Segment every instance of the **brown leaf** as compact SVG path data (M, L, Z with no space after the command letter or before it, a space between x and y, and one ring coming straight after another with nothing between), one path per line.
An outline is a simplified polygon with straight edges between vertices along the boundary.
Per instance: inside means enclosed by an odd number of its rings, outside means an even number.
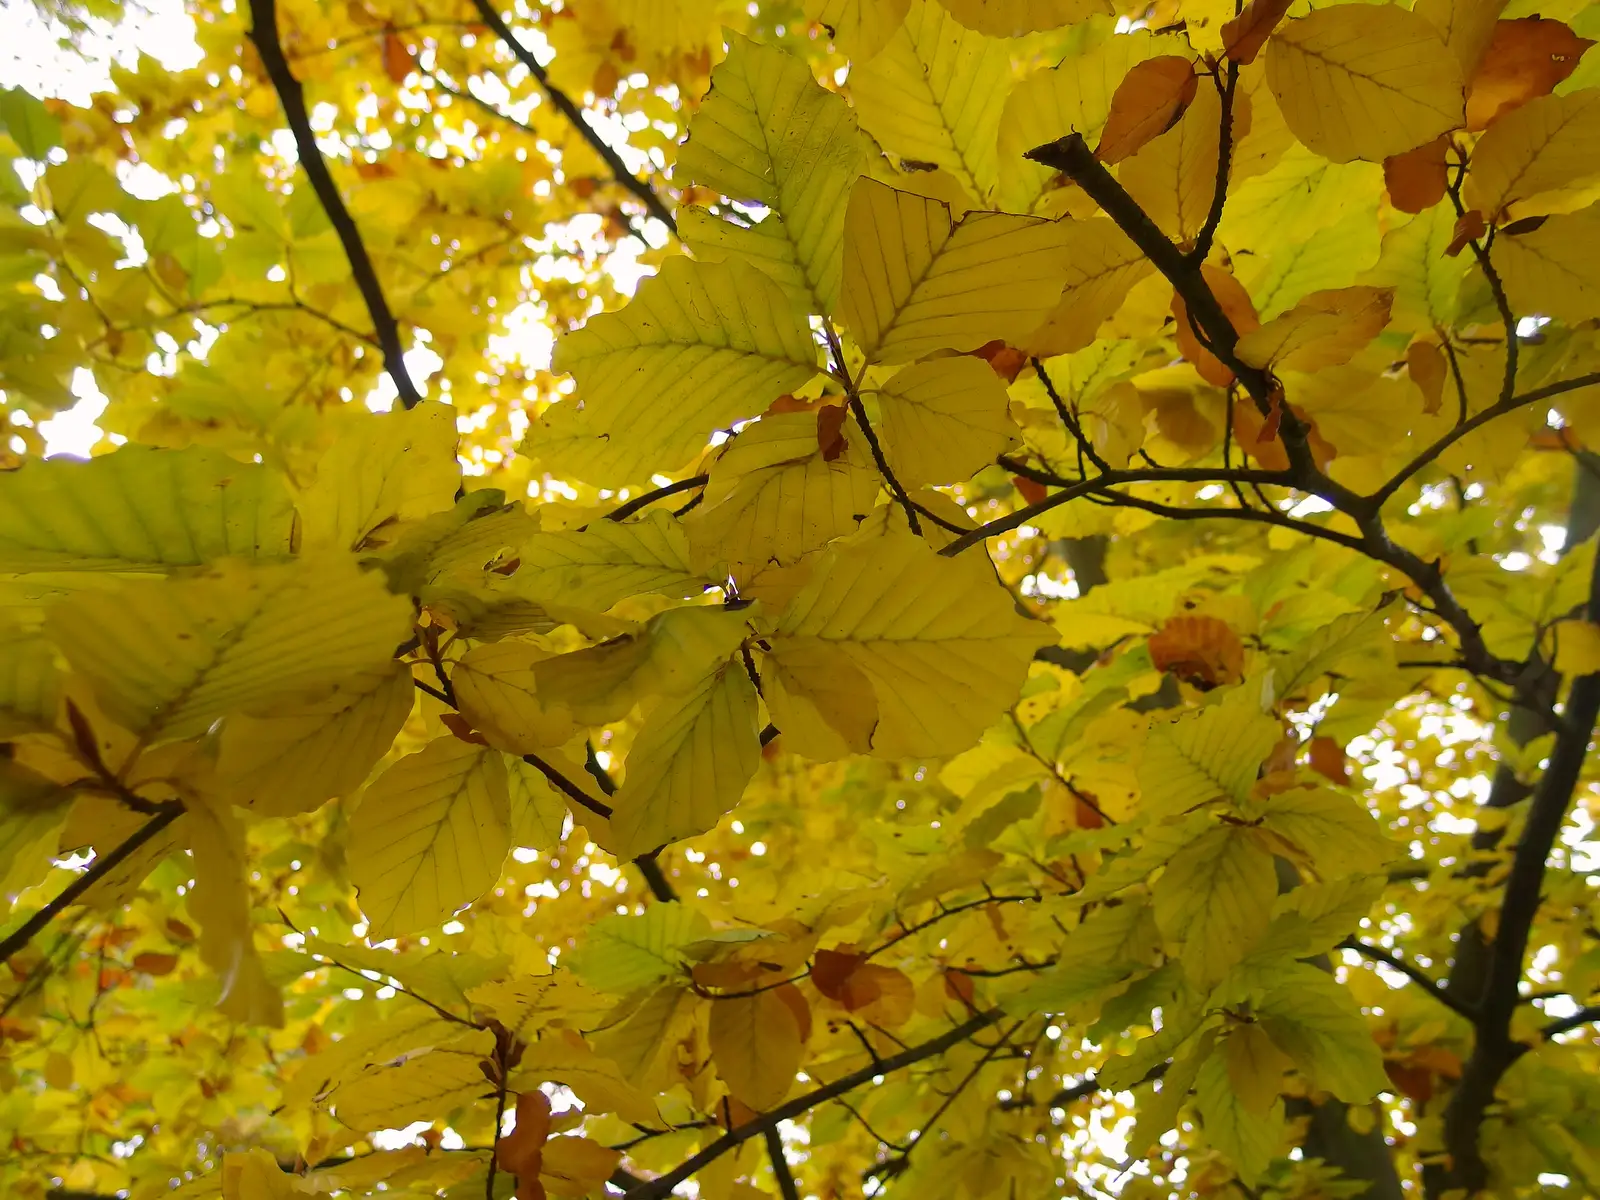
M403 39L393 32L386 32L382 40L382 55L385 72L392 81L397 84L403 83L415 67L413 58Z
M1206 615L1183 615L1169 619L1158 632L1150 637L1148 646L1152 661L1157 670L1171 673L1192 684L1207 689L1238 681L1243 678L1244 648L1237 634L1221 619Z
M1225 387L1234 380L1233 372L1201 344L1189 321L1187 306L1181 295L1175 293L1171 308L1176 324L1176 343L1180 355L1194 366L1203 379L1217 387ZM1234 276L1222 268L1206 264L1201 267L1202 276L1238 333L1243 334L1259 328L1261 323L1247 291Z
M831 949L817 950L814 956L810 979L816 990L828 999L839 1001L844 994L844 988L849 978L865 960L863 956L850 951Z
M1447 375L1447 362L1440 345L1427 338L1419 338L1412 341L1406 352L1407 369L1410 377L1422 393L1424 400L1423 412L1427 415L1436 414L1441 409L1444 386Z
M1237 17L1223 25L1221 34L1224 50L1228 58L1241 65L1247 65L1254 61L1270 35L1287 12L1293 0L1252 0Z
M1010 346L1001 340L994 340L971 352L973 356L982 358L988 362L997 375L1009 383L1014 381L1028 360L1028 355L1023 351Z
M1315 771L1336 784L1345 784L1349 782L1349 773L1344 747L1335 739L1325 736L1318 736L1311 739L1308 754L1309 765Z
M515 1110L515 1126L511 1133L499 1138L495 1146L495 1159L499 1168L515 1175L518 1181L517 1200L543 1200L544 1190L539 1181L544 1146L549 1136L551 1123L550 1101L543 1092L535 1090L518 1094Z
M817 418L818 443L824 460L828 462L836 461L845 451L847 444L842 431L846 417L846 408L842 405L825 405L818 408Z
M1466 128L1475 131L1484 129L1499 116L1539 96L1547 95L1575 70L1584 51L1595 42L1578 36L1566 25L1556 20L1533 16L1497 22L1488 50L1470 83L1465 106Z
M1020 494L1028 504L1035 504L1045 499L1049 493L1046 486L1036 481L1020 476L1013 476L1012 482Z
M168 974L177 966L178 955L156 952L144 952L134 956L131 966L137 971L152 976L160 976Z
M1402 212L1419 213L1439 202L1446 194L1448 135L1442 135L1433 141L1402 154L1386 158L1383 165L1385 183L1392 204Z
M460 740L472 744L487 746L488 743L481 734L474 730L469 722L458 713L452 712L445 712L440 714L440 719L450 733Z
M1127 157L1171 127L1182 115L1196 95L1198 80L1192 61L1181 56L1167 55L1145 60L1134 66L1117 87L1095 155L1103 163L1114 164Z
M1471 209L1462 214L1457 220L1451 241L1444 252L1448 257L1455 257L1471 242L1487 233L1487 225L1483 213L1476 209Z

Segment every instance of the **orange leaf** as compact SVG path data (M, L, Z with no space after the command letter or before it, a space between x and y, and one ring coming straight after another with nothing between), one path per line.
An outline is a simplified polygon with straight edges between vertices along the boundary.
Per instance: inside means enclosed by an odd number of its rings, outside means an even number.
M825 405L817 409L818 444L824 460L830 462L839 458L846 450L846 442L842 431L846 416L846 408L842 405Z
M791 394L785 393L772 402L763 415L777 415L786 413L810 411L814 406L814 401L798 398Z
M1487 233L1487 225L1483 213L1475 208L1462 213L1455 225L1452 239L1445 251L1446 256L1455 257L1471 242Z
M1129 156L1168 129L1179 119L1195 97L1198 81L1192 61L1180 56L1168 55L1151 58L1135 65L1117 87L1095 155L1103 163L1114 164Z
M1192 684L1209 689L1243 679L1244 648L1236 633L1222 620L1208 615L1183 615L1169 619L1158 632L1149 639L1148 645L1153 664L1160 671L1172 673Z
M1021 496L1030 504L1035 504L1045 499L1048 494L1048 490L1046 486L1036 481L1019 476L1013 476L1012 482Z
M821 949L814 954L810 978L817 991L830 1000L839 1001L844 993L844 987L850 976L865 960L861 955L848 951L833 949Z
M403 83L414 68L412 55L402 39L393 32L386 32L382 40L382 55L385 72L394 83Z
M132 965L135 970L148 975L159 976L168 974L176 967L178 960L177 955L155 952L145 952L135 956L132 961Z
M1383 163L1385 184L1394 206L1402 212L1419 213L1439 202L1445 194L1447 185L1447 161L1448 135L1442 135L1433 141L1402 154L1389 157Z
M1424 395L1424 414L1431 415L1440 411L1447 372L1447 362L1439 344L1425 338L1418 338L1409 345L1406 352L1407 370L1411 379Z
M1334 783L1345 784L1349 782L1349 774L1346 756L1343 746L1332 737L1318 736L1311 739L1308 754L1308 761L1312 769Z
M498 1139L494 1150L498 1167L515 1175L518 1179L517 1200L543 1200L543 1187L539 1182L544 1146L549 1136L551 1111L548 1096L536 1090L518 1095L515 1111L515 1124L512 1132Z
M1175 293L1171 308L1176 324L1176 342L1180 355L1194 366L1203 379L1215 386L1226 387L1234 378L1232 371L1202 346L1189 321L1187 307L1181 295ZM1261 323L1247 291L1233 275L1219 267L1206 264L1201 267L1202 276L1238 333L1243 334L1259 328Z
M1465 114L1468 130L1483 130L1499 116L1537 97L1549 94L1555 86L1572 74L1585 50L1594 42L1578 36L1561 21L1534 16L1498 21L1487 51L1467 91Z
M1000 340L994 340L971 352L973 356L983 358L1000 377L1009 383L1015 381L1023 366L1027 364L1028 356L1024 351L1012 347Z
M1291 6L1292 0L1252 0L1237 17L1223 25L1221 34L1224 50L1228 58L1241 65L1247 65L1254 61L1268 38Z

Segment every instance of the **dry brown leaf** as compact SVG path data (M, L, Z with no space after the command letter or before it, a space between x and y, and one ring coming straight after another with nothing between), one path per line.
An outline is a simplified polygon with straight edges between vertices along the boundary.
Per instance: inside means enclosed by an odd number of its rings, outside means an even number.
M1253 62L1269 37L1291 6L1292 0L1252 0L1237 17L1223 25L1221 35L1225 53L1234 62L1244 66Z
M1095 154L1106 165L1120 162L1168 129L1180 118L1196 95L1198 80L1192 61L1181 56L1165 55L1141 61L1129 71L1115 91L1107 120Z
M1447 188L1447 151L1450 143L1448 135L1442 135L1429 143L1385 160L1383 166L1385 184L1394 207L1403 212L1420 213L1442 200Z
M1472 208L1461 215L1455 225L1452 239L1445 251L1446 256L1455 257L1471 242L1483 236L1487 231L1487 224L1483 212Z
M1147 643L1153 664L1157 670L1171 673L1196 686L1208 689L1238 681L1243 677L1244 647L1238 636L1228 624L1215 616L1189 614L1171 618Z
M403 83L414 68L413 58L403 39L393 32L386 32L382 40L382 55L385 72L394 83Z
M1483 62L1469 84L1465 112L1467 129L1481 131L1501 115L1537 97L1548 94L1575 70L1581 57L1594 41L1577 36L1568 26L1556 20L1536 16L1498 21Z

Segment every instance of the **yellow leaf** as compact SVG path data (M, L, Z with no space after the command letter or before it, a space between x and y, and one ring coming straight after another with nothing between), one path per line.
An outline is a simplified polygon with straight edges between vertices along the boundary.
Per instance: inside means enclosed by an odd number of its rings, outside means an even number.
M1133 286L1154 271L1152 264L1111 220L1098 217L1087 220L1061 222L1069 259L1064 274L1065 287L1057 303L1040 326L1020 341L1020 346L1035 356L1050 357L1074 353L1093 343L1101 326L1118 312Z
M241 714L226 721L221 736L218 771L235 803L265 817L289 816L314 809L330 798L347 795L356 790L392 745L414 706L414 689L410 669L396 664L378 675L354 678L322 699L260 718Z
M1500 273L1508 299L1516 312L1536 312L1575 326L1592 319L1600 298L1600 207L1592 207L1581 212L1551 216L1533 230L1514 234L1502 233L1496 237L1491 254Z
M81 593L53 608L45 628L77 672L89 680L107 715L150 740L188 738L204 732L219 718L236 713L264 714L325 696L343 682L382 673L411 629L410 604L385 590L381 574L360 571L349 558L300 559L291 564L254 567L229 561L208 576L178 581L133 581L114 591Z
M623 1002L605 1021L601 1030L592 1040L596 1052L615 1063L625 1079L643 1091L664 1082L656 1078L664 1055L683 1033L695 1009L703 1002L679 982L671 982Z
M0 473L0 571L77 570L164 571L232 556L261 559L287 557L294 514L287 490L277 473L264 466L241 463L208 449L160 450L130 445L117 452L83 462L64 457L29 463L17 470Z
M1360 800L1328 788L1293 789L1270 796L1261 806L1261 827L1287 841L1319 877L1326 880L1381 870L1385 864L1402 855L1402 847L1388 836Z
M220 1193L224 1200L295 1200L303 1194L296 1184L296 1177L285 1173L269 1152L258 1148L241 1152L223 1154L219 1173Z
M55 663L55 653L48 640L34 632L27 632L0 617L0 641L6 646L6 653L0 660L0 737L7 738L26 732L47 729L54 724L61 696L61 677Z
M1236 351L1242 361L1257 368L1271 366L1300 371L1315 371L1347 362L1387 326L1394 297L1394 289L1360 285L1341 289L1315 292L1305 297L1288 312L1241 336Z
M561 841L568 810L567 797L557 793L541 771L516 756L506 755L504 760L507 776L509 807L509 826L512 845L546 851L552 851Z
M698 687L715 668L736 652L747 633L745 614L737 610L689 605L656 615L643 630L586 649L536 662L534 672L538 691L547 706L565 706L581 724L600 725L619 719L652 692L678 694Z
M904 161L930 163L948 170L976 200L988 196L995 183L997 129L1011 78L1010 56L1006 43L964 28L933 0L912 0L904 20L877 56L853 67L848 85L863 127L886 150Z
M375 939L415 932L437 925L493 887L510 846L509 803L504 765L499 753L446 736L434 740L419 753L406 756L383 773L366 790L350 824L350 873Z
M1179 121L1122 162L1117 179L1161 229L1180 243L1192 242L1204 224L1212 204L1216 186L1222 112L1220 99L1214 87L1201 87ZM1151 59L1140 67L1168 59Z
M39 881L49 869L47 859L55 849L55 835L65 820L72 795L71 791L15 761L0 759L0 889L11 895ZM33 877L13 879L13 875Z
M1439 327L1447 328L1454 322L1462 279L1466 271L1466 254L1452 259L1444 253L1453 236L1454 216L1448 205L1437 205L1384 234L1377 265L1363 277L1363 282L1393 289L1392 320L1398 329L1425 333Z
M938 349L974 350L988 342L1037 325L1060 297L1067 263L1066 239L1061 224L1002 213L974 212L954 222L947 205L862 178L852 192L847 214L842 310L846 324L871 362L904 363Z
M784 750L818 761L831 761L869 752L878 720L877 702L870 680L841 647L813 639L777 639L763 662L764 697L782 734Z
M1247 1187L1255 1187L1272 1160L1279 1155L1284 1132L1284 1106L1280 1099L1262 1117L1249 1111L1233 1087L1225 1056L1213 1054L1201 1067L1196 1082L1195 1105L1204 1123L1207 1140L1223 1156Z
M945 559L909 533L898 531L879 537L842 541L829 549L781 619L775 636L788 640L825 643L841 649L872 683L880 718L872 739L873 754L888 758L948 756L966 749L1015 701L1036 647L1055 640L1049 630L1017 614L1009 594L997 583L987 562L971 555Z
M1051 30L1112 11L1108 0L946 0L945 6L950 14L965 27L993 37L1018 37L1028 33Z
M570 1088L591 1112L614 1112L625 1120L647 1126L660 1125L661 1118L653 1101L624 1079L615 1062L598 1056L576 1035L546 1034L526 1047L511 1080L511 1090L524 1091L541 1083L554 1082Z
M1554 664L1558 672L1572 678L1600 671L1600 624L1582 620L1565 620L1557 623L1550 632L1554 648Z
M516 593L539 602L605 611L624 598L652 592L682 599L700 594L707 585L690 566L687 537L681 524L670 513L655 511L634 522L597 521L582 530L536 533L515 550L521 564L513 578Z
M340 1122L354 1131L366 1131L402 1127L418 1120L433 1121L459 1107L475 1102L489 1087L480 1065L494 1054L494 1035L489 1030L471 1030L373 1062L352 1078L338 1084L327 1098Z
M1506 8L1506 0L1419 0L1412 10L1433 24L1460 64L1463 79L1471 80L1491 42L1501 13Z
M1221 824L1177 851L1153 887L1156 922L1169 942L1177 943L1186 976L1202 991L1214 986L1245 956L1270 923L1277 884L1273 858L1246 828Z
M773 988L750 995L712 1001L709 1031L711 1053L718 1072L734 1097L756 1111L765 1111L781 1103L793 1085L803 1049L801 1026L793 1009Z
M1010 212L1035 213L1066 193L1051 187L1057 172L1023 157L1027 150L1058 138L1066 131L1076 131L1092 144L1099 139L1110 115L1116 88L1140 62L1159 56L1187 56L1190 46L1181 38L1140 29L1104 39L1087 52L1065 58L1056 68L1034 72L1018 84L1006 98L998 129L998 205Z
M817 412L769 414L740 432L713 463L701 506L685 520L695 566L709 573L712 566L722 562L740 583L766 564L791 565L835 538L853 531L874 506L881 485L876 472L861 461L865 454L847 442L844 452L830 457L819 444Z
M280 992L267 978L253 941L254 925L244 830L227 804L201 796L189 803L186 818L193 857L194 885L188 902L201 927L199 948L202 958L219 979L220 993L216 1005L220 1013L242 1023L278 1026L283 1024L283 1001Z
M844 211L850 188L865 167L868 145L857 131L855 114L842 97L819 86L806 61L731 32L729 56L713 70L711 91L690 122L688 140L679 148L675 172L696 184L768 208L769 214L751 228L714 218L698 219L685 230L699 258L735 254L761 269L782 286L796 307L812 313L831 313L837 301L842 259Z
M954 357L913 364L884 382L876 394L881 417L885 452L897 477L907 488L962 482L994 461L1012 442L1017 434L1008 414L1006 386L985 361L972 357Z
M1262 1028L1272 1040L1316 1086L1353 1105L1364 1105L1391 1086L1383 1068L1383 1057L1354 995L1325 971L1308 964L1294 964L1284 969L1284 976L1255 1006Z
M393 540L394 526L451 509L462 476L456 458L456 423L454 410L446 404L426 402L413 409L359 416L319 460L316 480L301 494L299 506L303 526L302 545L309 549L334 548L352 551Z
M1593 183L1600 175L1600 88L1588 88L1563 96L1542 96L1500 117L1484 132L1473 149L1462 195L1464 204L1495 220L1503 214L1512 218L1571 209L1559 194Z
M911 0L804 0L803 8L807 17L825 27L839 47L856 65L864 64L881 52L900 28L910 7Z
M543 1144L539 1178L551 1195L566 1197L583 1197L603 1187L622 1158L621 1152L602 1145L586 1137L571 1135L553 1138Z
M549 451L564 472L597 486L618 486L688 461L714 430L763 411L776 396L799 388L816 373L817 349L807 322L780 287L755 268L736 261L709 263L678 257L669 259L620 312L599 315L557 344L553 369L571 373L578 382L577 399L552 406L542 420L555 443Z
M757 695L741 664L724 665L693 690L656 707L629 751L623 782L613 800L612 830L618 857L632 857L713 827L723 814L735 807L760 763L760 745L757 734Z
M641 914L613 913L593 923L583 946L572 954L569 963L575 973L593 988L618 995L634 992L682 972L688 961L686 949L712 933L710 923L698 911L678 902L651 905Z
M1229 1079L1243 1107L1257 1116L1265 1116L1280 1096L1283 1086L1282 1074L1292 1065L1289 1056L1275 1046L1264 1030L1258 1024L1240 1024L1232 1028L1222 1046Z
M450 677L459 712L494 746L516 756L567 742L576 730L571 714L564 706L539 699L535 665L551 656L548 652L530 643L509 640L476 645L451 667Z
M1219 702L1151 728L1138 769L1141 792L1140 809L1154 818L1171 817L1217 800L1246 801L1257 776L1260 764L1283 734L1277 721L1262 710L1254 694L1260 685L1249 682L1228 690Z
M1431 24L1425 19L1395 5L1340 4L1315 11L1280 28L1269 43L1266 61L1267 80L1290 129L1308 148L1337 163L1360 158L1374 163L1421 145L1462 124L1464 99L1462 69Z

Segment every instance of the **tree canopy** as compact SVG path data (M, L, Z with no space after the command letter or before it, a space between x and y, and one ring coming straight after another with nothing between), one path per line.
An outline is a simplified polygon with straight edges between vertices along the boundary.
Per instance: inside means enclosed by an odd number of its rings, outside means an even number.
M0 501L0 1194L27 1200L361 1197L1026 1200L1035 1197L1449 1198L1600 1194L1600 796L1588 754L1600 701L1600 101L1599 4L1455 0L1307 5L1306 0L516 0L189 0L190 64L123 55L85 95L0 91L0 378L7 428ZM69 55L120 42L117 0L36 2ZM91 457L59 456L70 409Z

